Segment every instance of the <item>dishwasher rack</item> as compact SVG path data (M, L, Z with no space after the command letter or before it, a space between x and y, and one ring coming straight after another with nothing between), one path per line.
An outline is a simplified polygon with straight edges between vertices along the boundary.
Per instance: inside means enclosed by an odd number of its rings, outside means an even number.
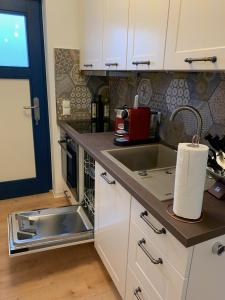
M95 193L95 162L93 158L85 151L84 152L84 184L83 205L88 211L90 215L94 218L95 211L94 207Z

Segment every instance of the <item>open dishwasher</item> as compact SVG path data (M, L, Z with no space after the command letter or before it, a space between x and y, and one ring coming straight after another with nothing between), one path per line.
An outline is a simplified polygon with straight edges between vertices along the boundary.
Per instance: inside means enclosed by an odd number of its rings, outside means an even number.
M8 216L8 229L9 251L9 255L12 256L20 255L37 252L84 243L92 242L94 239L94 194L95 172L95 163L93 158L79 146L77 145L76 152L77 150L76 161L75 160L76 166L77 178L80 177L79 188L80 190L78 204L56 208L49 208L30 211L24 211L12 213ZM64 150L67 151L66 147Z

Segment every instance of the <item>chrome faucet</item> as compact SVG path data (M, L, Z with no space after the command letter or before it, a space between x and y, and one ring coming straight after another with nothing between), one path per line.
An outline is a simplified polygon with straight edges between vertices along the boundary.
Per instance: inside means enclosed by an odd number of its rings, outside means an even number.
M184 111L188 111L192 112L195 116L197 120L197 134L200 139L201 137L203 125L203 121L201 115L198 111L198 110L191 106L186 105L188 106L183 106L179 107L173 111L170 117L170 121L173 121L175 117L179 112Z

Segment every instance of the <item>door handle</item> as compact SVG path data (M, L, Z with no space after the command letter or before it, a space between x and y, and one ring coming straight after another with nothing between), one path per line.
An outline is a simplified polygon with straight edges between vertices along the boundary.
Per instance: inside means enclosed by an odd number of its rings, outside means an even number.
M37 108L37 106L24 106L23 109L27 110L31 110Z
M135 288L134 295L138 300L141 300L140 293L141 295L141 289L139 286L136 290Z
M34 119L36 123L36 127L37 126L39 125L40 117L40 110L39 99L38 97L34 97L33 100L33 106L23 106L23 109L28 110L34 110Z

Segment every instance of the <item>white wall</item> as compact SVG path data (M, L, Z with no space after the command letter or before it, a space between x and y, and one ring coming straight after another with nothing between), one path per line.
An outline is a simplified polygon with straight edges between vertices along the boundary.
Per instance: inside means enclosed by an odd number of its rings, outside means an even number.
M51 141L52 163L53 189L55 196L61 196L63 189L61 171L61 157L60 148L57 142L59 138L59 129L57 125L56 107L55 86L54 54L54 48L79 49L79 0L43 0L43 17L44 25L46 65L47 75L48 97L49 109L50 129Z

